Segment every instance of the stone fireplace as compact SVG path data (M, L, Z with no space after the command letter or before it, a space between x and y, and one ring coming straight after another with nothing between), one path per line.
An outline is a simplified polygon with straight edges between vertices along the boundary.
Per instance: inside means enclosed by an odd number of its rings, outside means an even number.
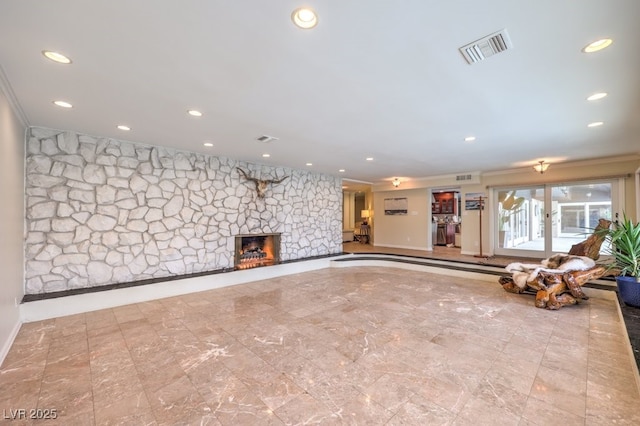
M24 284L25 294L33 295L190 275L229 270L237 266L236 259L249 264L300 260L342 252L342 197L341 178L307 171L247 163L229 158L206 155L60 130L30 127L25 148L25 258ZM278 233L279 242L267 242L266 252L271 247L278 251L268 256L256 251L259 262L247 262L249 254L241 259L242 241L234 248L236 234L254 238L269 233ZM281 184L269 187L265 198L258 197L252 184L238 172L237 167L260 179L290 176Z
M281 233L273 234L255 234L237 235L235 238L235 248L234 265L235 269L248 269L256 267L273 265L280 263L280 249Z

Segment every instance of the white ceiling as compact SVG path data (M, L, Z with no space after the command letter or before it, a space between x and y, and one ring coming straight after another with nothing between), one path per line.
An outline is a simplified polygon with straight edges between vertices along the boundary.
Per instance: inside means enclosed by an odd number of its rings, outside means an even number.
M445 174L508 169L543 161L556 162L640 153L640 0L525 1L499 0L478 1L374 0L309 1L219 0L1 0L0 5L0 65L28 124L165 146L259 163L305 169L375 183L399 177L403 180ZM506 27L514 48L469 66L457 48ZM303 31L291 24L291 11L303 5L313 6L320 19L317 28ZM613 38L612 47L590 55L580 52L587 43L603 37ZM40 54L44 49L60 51L74 60L70 66L53 63ZM604 90L610 95L600 101L586 102L587 95ZM73 103L74 109L62 109L51 104L59 98ZM266 145L255 140L263 133L280 139ZM191 107L205 114L199 119L185 114ZM130 133L115 129L118 123L131 126ZM605 121L602 127L586 128L592 121ZM463 142L468 134L478 137L474 143ZM207 139L215 144L211 149L202 145Z

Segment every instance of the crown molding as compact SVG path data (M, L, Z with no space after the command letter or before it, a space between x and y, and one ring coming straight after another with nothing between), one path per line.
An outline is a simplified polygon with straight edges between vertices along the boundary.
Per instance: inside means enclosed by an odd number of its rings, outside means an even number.
M30 127L28 119L16 97L9 82L2 66L0 64L0 89L5 95L11 108L18 119L25 128Z
M579 160L566 162L553 163L549 163L550 167L563 169L579 167L585 167L606 164L624 162L640 161L640 154L629 154L631 155L626 155ZM528 171L533 167L534 162L529 165L509 169L494 171L482 172L482 176L495 176L521 173L524 171Z

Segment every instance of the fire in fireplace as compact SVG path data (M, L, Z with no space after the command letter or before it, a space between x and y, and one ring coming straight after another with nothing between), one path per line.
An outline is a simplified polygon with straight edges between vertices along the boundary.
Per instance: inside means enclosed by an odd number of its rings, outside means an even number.
M237 235L235 238L235 269L247 269L256 267L273 265L279 263L280 247L280 234L251 234L247 235Z

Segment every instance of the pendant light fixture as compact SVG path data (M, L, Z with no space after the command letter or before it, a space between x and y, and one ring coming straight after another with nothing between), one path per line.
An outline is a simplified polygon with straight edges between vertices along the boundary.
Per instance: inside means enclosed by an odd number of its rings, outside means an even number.
M548 169L549 165L549 164L544 162L544 160L540 160L537 164L533 166L534 170L542 174Z

